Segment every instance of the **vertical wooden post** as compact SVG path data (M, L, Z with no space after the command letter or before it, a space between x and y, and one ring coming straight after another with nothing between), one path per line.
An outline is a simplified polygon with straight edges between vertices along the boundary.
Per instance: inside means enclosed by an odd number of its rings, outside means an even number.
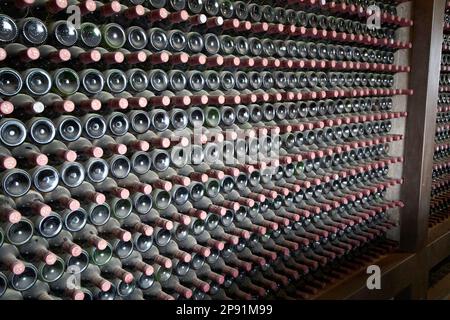
M428 227L429 207L431 196L432 171L438 95L439 89L439 76L442 48L444 16L446 0L420 1L414 1L413 12L414 26L412 36L412 41L410 85L415 94L408 99L408 115L406 124L405 143L404 184L402 190L402 199L405 204L401 216L401 223L400 246L403 251L417 253L417 267L415 279L411 286L409 294L411 299L425 299L427 295L428 279L428 267L426 249L428 234Z
M406 125L405 142L404 184L402 190L402 198L405 204L401 216L401 230L400 243L401 249L407 252L417 252L426 246L428 229L428 221L434 146L434 139L436 124L436 118L439 82L439 73L441 61L441 51L443 36L443 27L445 6L446 0L436 0L432 1L414 1L413 12L414 25L412 35L412 40L410 88L414 90L414 95L408 99L408 115Z

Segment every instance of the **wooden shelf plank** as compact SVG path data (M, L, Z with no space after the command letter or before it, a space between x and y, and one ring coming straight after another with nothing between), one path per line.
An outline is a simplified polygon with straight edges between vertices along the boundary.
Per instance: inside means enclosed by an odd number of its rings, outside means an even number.
M437 300L450 299L450 274L446 276L428 290L428 294L427 298L433 300Z
M372 263L381 267L381 290L369 290L366 285L368 275L365 268L364 268L345 279L335 284L314 298L318 300L325 299L390 299L409 286L414 280L414 271L416 267L417 261L415 254L399 253L392 253Z
M428 271L435 266L449 256L450 256L450 230L449 230L429 243L427 247L427 251Z
M428 229L428 243L431 243L442 236L443 235L449 232L450 232L450 215L447 219L440 223ZM450 252L450 247L449 250Z

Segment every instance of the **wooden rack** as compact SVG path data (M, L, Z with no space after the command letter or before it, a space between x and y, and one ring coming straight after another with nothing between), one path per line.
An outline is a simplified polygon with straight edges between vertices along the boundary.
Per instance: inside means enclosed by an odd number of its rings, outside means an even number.
M332 286L314 298L319 299L436 299L445 297L445 289L450 287L450 276L446 277L432 289L428 290L429 270L450 255L450 218L430 228L428 226L430 196L431 192L431 175L433 163L434 142L439 84L439 75L441 68L441 54L449 49L442 46L444 30L444 14L449 5L446 0L418 0L400 4L411 14L405 19L414 21L410 37L412 45L409 56L401 56L401 59L406 59L411 67L408 87L415 91L413 96L408 99L404 151L405 161L403 171L404 182L401 193L401 198L405 204L400 213L400 251L385 256L374 262L381 270L381 290L368 290L366 282L369 275L364 268Z

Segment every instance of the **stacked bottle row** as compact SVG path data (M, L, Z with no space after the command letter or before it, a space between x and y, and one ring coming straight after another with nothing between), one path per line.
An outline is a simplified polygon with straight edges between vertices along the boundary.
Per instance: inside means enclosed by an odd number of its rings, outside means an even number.
M436 123L435 148L433 159L432 184L430 207L429 227L432 227L442 222L448 218L450 200L448 180L448 169L449 163L448 158L450 145L448 144L449 136L448 125L450 120L449 116L450 96L447 92L448 80L448 72L447 67L449 63L448 58L448 37L446 27L448 20L448 7L446 10L444 28L444 36L442 49L442 53L440 77L440 86L438 99Z
M389 189L403 183L391 169L404 161L390 149L403 138L395 126L407 113L397 111L395 96L412 93L396 87L396 73L409 72L409 67L395 64L396 50L408 48L410 44L398 40L396 29L412 25L408 19L398 17L394 5L380 2L382 28L368 28L366 10L372 1L317 2L313 1L267 1L263 4L238 1L197 0L95 1L88 0L8 2L0 0L3 12L0 16L0 155L0 299L199 299L311 298L328 285L392 249L396 244L386 239L386 233L397 225L389 213L403 204L390 198ZM82 16L79 28L68 21L67 6L77 6Z

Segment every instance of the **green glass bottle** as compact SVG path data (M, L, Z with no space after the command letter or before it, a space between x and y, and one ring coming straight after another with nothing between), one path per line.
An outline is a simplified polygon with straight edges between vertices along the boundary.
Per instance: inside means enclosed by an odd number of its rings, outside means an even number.
M69 96L77 92L80 86L80 80L78 74L73 70L69 68L62 68L58 69L52 73L53 85L53 91L58 94L62 96Z
M103 25L101 28L102 41L102 45L107 48L115 50L120 48L124 46L126 42L126 35L124 30L119 24L113 23L108 23L110 24Z
M206 117L205 120L205 124L209 127L213 127L213 128L218 126L220 122L221 118L220 116L220 112L218 108L209 106L205 108L205 113Z
M88 250L90 258L91 263L95 265L100 266L105 264L108 263L111 258L112 258L113 252L112 246L108 243L105 249L101 250L95 247L90 247Z

